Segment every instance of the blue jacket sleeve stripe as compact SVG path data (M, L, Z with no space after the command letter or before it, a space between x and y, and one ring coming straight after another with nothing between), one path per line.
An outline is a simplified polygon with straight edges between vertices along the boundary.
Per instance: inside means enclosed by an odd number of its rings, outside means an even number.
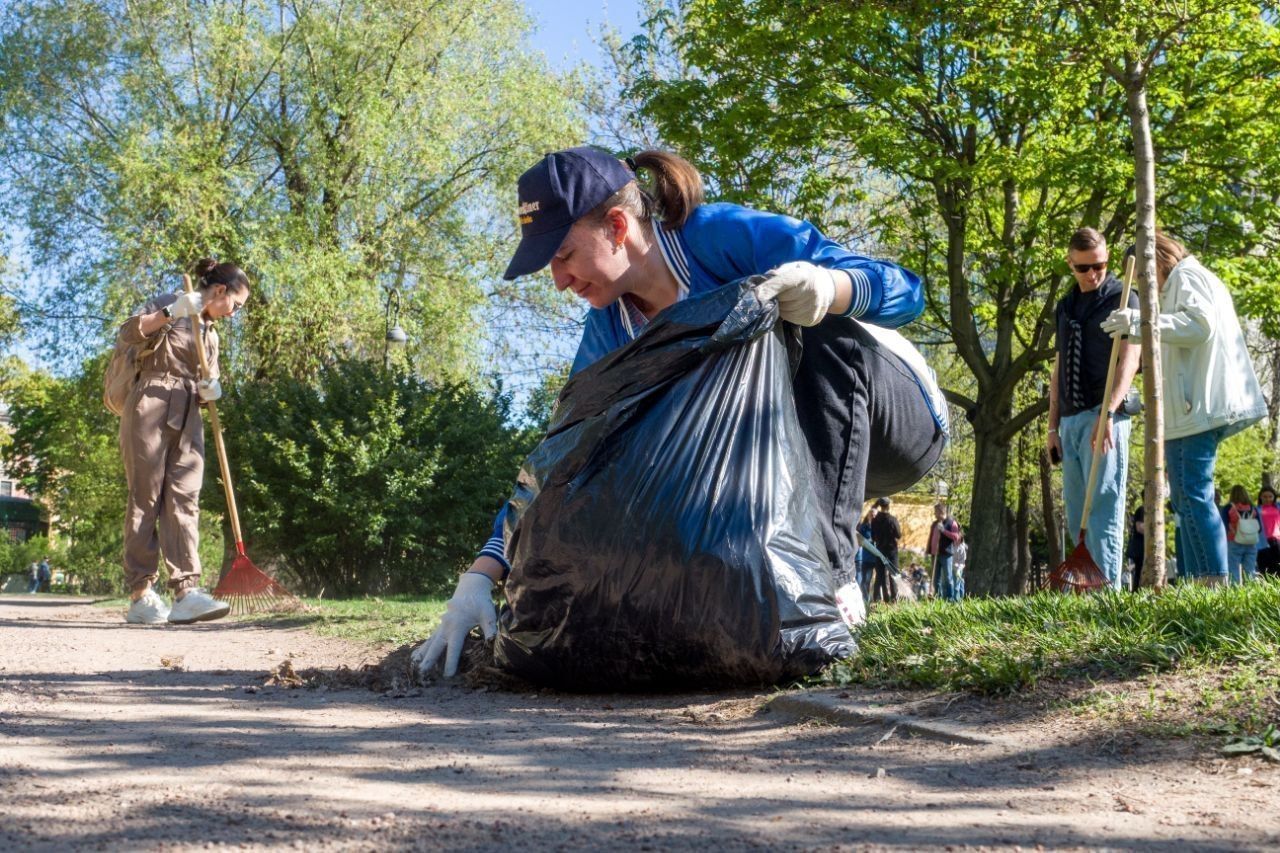
M502 508L495 517L493 530L491 536L480 550L476 557L487 556L496 560L504 567L504 577L510 572L511 567L505 555L505 544L504 525L507 506L505 502Z
M849 317L863 317L870 306L872 291L871 281L867 273L860 269L849 269L844 271L850 277L852 284L851 299L848 309L840 316Z
M500 537L493 537L486 542L477 556L486 556L491 557L498 561L503 567L505 573L510 571L510 565L506 559L504 550L505 546L504 540Z

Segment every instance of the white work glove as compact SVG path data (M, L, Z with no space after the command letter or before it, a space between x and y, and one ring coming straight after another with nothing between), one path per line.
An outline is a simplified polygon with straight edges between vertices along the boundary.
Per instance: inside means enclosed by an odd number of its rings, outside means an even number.
M442 654L447 650L443 674L447 677L455 676L465 639L473 627L480 627L486 640L494 638L497 628L497 614L491 595L493 581L481 573L469 571L461 576L438 629L411 654L411 662L421 678L425 678Z
M835 277L832 271L805 261L796 261L783 264L768 272L765 280L756 286L756 296L762 301L776 298L781 319L802 326L814 326L824 318L836 295Z
M170 311L173 318L177 319L199 315L203 308L203 298L199 290L181 294L176 301L170 307Z
M1113 337L1136 337L1140 335L1140 309L1128 308L1118 308L1099 324L1102 330Z
M198 391L201 402L210 402L215 401L221 398L222 394L219 380L215 378L201 380L198 384Z

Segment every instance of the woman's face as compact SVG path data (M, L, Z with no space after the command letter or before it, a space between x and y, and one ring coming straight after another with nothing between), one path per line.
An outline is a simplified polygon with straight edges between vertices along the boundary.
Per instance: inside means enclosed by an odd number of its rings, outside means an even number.
M596 308L605 308L627 291L621 281L631 266L625 243L627 221L621 214L616 218L610 213L602 222L588 223L582 220L576 223L567 235L551 261L550 268L556 288L561 291L570 290Z
M1275 504L1275 500L1276 498L1275 493L1269 490L1265 490L1260 493L1260 502L1264 505L1271 505Z
M233 293L224 285L213 285L206 296L204 302L204 312L208 318L214 320L234 315L245 302L248 296L248 289L242 289Z

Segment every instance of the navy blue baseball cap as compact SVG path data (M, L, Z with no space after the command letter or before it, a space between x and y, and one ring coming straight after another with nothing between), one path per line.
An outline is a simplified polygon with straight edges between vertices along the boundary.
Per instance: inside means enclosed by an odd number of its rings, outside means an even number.
M538 164L525 172L518 181L519 216L521 227L521 241L503 277L508 280L536 272L549 264L573 224L635 178L634 173L621 161L611 155L591 147L577 147L546 155Z

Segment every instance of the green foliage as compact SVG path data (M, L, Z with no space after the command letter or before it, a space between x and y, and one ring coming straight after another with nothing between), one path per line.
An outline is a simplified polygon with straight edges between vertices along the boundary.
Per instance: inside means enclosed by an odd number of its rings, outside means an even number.
M1083 675L1127 675L1171 669L1185 663L1257 663L1277 660L1280 643L1280 581L1264 580L1242 586L1212 588L1181 584L1160 595L1149 592L1067 596L1047 592L1021 598L967 599L957 604L933 601L875 611L859 637L860 651L852 660L834 665L824 678L835 684L861 683L1000 693L1030 688L1043 679Z
M258 0L191 3L160 0L16 0L0 10L0 157L5 175L0 197L25 226L33 262L53 279L42 303L26 306L29 327L68 349L77 343L62 336L69 314L85 312L106 331L155 290L175 288L174 269L206 254L239 261L255 283L250 305L225 341L232 374L308 376L339 347L370 357L381 353L385 288L401 287L412 363L424 375L443 380L463 378L478 365L477 324L487 279L496 277L514 227L514 178L543 151L583 137L575 106L577 81L552 74L540 52L528 50L529 20L517 0L319 0L301 5Z
M1280 763L1280 729L1274 724L1270 724L1257 735L1247 735L1230 738L1221 750L1224 755L1235 756L1256 753L1273 762Z
M1265 470L1271 470L1270 465L1272 455L1267 445L1267 432L1264 424L1259 423L1229 438L1219 446L1215 474L1215 483L1222 493L1224 503L1228 498L1231 487L1237 484L1242 485L1254 501L1261 486L1260 473Z
M436 385L399 371L384 371L366 362L345 359L321 370L314 383L289 379L240 385L224 408L226 432L249 553L259 565L280 568L299 581L303 591L342 596L391 592L439 592L451 588L457 572L468 563L491 529L494 513L509 494L512 474L531 446L531 435L508 426L508 399L464 385Z
M0 574L27 574L30 565L34 562L38 563L41 559L54 554L45 536L34 536L22 543L14 542L6 538L0 540ZM51 560L52 565L57 561Z
M80 377L56 378L44 373L30 372L15 362L8 363L2 394L10 404L12 435L1 439L6 469L20 479L25 490L48 509L60 543L59 564L80 579L86 592L99 593L122 589L123 516L126 502L126 489L117 440L119 420L107 412L101 402L101 378L105 365L105 354L86 363Z

